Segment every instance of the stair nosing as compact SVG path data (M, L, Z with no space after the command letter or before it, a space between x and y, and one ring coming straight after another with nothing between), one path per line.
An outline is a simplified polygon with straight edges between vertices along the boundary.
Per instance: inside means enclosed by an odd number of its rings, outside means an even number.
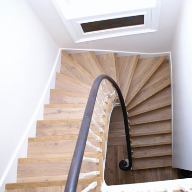
M5 189L9 190L12 189L30 188L43 187L60 186L62 186L66 184L66 180L57 180L55 181L46 181L34 182L30 182L14 183L7 183ZM96 177L92 178L86 178L78 180L78 183L81 184L89 184L95 181L97 181L99 185L101 185L101 181L99 177Z

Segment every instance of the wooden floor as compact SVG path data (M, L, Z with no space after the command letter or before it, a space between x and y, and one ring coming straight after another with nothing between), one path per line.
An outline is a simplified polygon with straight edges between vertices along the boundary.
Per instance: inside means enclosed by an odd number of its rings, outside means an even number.
M123 171L119 169L119 162L124 159L127 159L127 152L125 135L121 133L120 137L115 138L111 138L114 133L114 130L116 133L115 127L118 130L123 128L122 125L120 126L121 123L118 124L117 122L122 122L123 120L122 112L120 107L115 107L115 108L112 113L109 131L109 139L107 149L106 167L105 170L105 181L107 185L114 185L123 184L138 183L145 182L158 181L167 180L178 179L178 170L171 167L161 168L148 169L140 170L135 170Z

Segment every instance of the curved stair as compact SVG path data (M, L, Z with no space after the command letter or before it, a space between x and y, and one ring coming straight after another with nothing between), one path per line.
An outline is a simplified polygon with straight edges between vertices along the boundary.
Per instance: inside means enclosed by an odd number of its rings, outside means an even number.
M44 106L44 120L37 121L37 134L35 138L29 138L27 158L20 158L18 162L17 183L7 184L5 189L9 192L38 191L63 191L64 189L70 164L86 104L92 83L97 76L105 73L113 78L118 84L121 89L126 105L128 114L133 164L133 170L172 166L171 157L171 104L170 81L170 74L169 63L165 56L140 59L138 55L118 57L116 53L99 55L95 56L94 52L90 52L78 53L69 55L62 50L62 55L61 72L56 74L55 90L50 90L50 104ZM87 158L94 158L99 159L99 163L84 161L81 168L81 172L85 173L95 171L100 171L100 174L85 178L79 179L77 191L81 191L91 183L97 180L98 186L91 191L100 191L100 187L103 180L103 166L102 161L106 158L105 139L107 140L107 134L99 133L94 124L90 124L93 132L103 139L101 143L95 140L93 136L89 134L88 140L97 147L102 148L102 153L98 153L87 145L84 154ZM121 121L114 126L119 129L109 134L109 143L113 144L115 139L116 141L126 134ZM110 109L110 101L106 108L107 117L102 118L107 125ZM96 123L100 123L95 115Z

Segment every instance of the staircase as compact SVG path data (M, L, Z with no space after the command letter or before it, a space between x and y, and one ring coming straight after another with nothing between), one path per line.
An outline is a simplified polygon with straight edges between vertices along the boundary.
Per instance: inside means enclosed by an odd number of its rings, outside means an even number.
M94 52L86 52L73 54L69 55L62 51L61 72L56 74L56 85L54 90L50 90L50 104L44 105L44 120L37 121L37 125L36 138L28 138L28 149L27 158L21 158L18 160L17 183L6 184L6 192L45 191L64 191L65 186L68 173L85 108L91 87L95 78L102 74L106 74L112 77L116 81L120 88L125 101L128 114L130 132L133 163L132 169L135 170L172 166L171 139L171 104L170 81L170 72L169 63L165 56L139 59L139 55L119 57L115 54L111 54L95 55ZM105 111L106 115L102 117L102 121L98 117L103 115L98 103L94 105L98 113L93 115L96 122L92 122L90 128L97 136L97 137L90 133L88 139L93 146L87 145L85 149L84 158L81 168L77 191L89 191L100 191L100 187L103 181L103 161L106 157L106 151L105 142L108 138L107 131L107 126L110 120L111 105L117 99L115 93L112 97L108 98ZM118 132L113 134L117 137L122 134L121 125ZM107 86L112 94L114 89L107 81ZM97 125L101 126L105 132L99 131ZM102 94L106 95L106 91ZM102 143L99 139L102 139Z

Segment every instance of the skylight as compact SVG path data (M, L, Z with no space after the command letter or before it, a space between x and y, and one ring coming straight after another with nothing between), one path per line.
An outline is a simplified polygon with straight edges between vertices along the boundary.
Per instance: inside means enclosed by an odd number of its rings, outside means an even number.
M75 43L107 38L129 35L145 33L152 32L156 32L158 28L158 24L160 11L160 0L120 0L116 1L106 0L52 0L54 5L62 19L64 24L69 32Z

